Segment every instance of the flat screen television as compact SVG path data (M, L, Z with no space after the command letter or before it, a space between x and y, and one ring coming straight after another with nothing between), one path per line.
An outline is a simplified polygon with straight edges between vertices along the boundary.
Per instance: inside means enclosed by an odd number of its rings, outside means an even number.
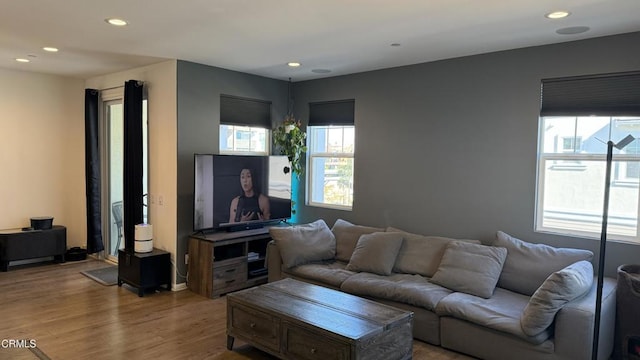
M261 156L206 154L194 154L194 212L193 227L194 231L226 230L230 231L243 230L261 227L267 224L276 223L291 218L291 175L287 156Z

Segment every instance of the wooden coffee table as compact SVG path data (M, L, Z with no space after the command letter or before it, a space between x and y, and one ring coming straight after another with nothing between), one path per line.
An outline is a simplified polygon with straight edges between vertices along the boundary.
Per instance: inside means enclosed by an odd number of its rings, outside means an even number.
M361 359L374 360L411 359L413 342L412 335L413 313L334 290L291 279L286 279L244 290L227 295L227 347L230 351L233 347L234 338L239 338L260 349L282 359Z

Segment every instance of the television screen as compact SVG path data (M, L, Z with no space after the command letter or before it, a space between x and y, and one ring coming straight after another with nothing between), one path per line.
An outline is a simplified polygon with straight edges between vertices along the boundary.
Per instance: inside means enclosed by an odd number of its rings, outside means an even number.
M271 222L275 223L291 217L291 174L288 170L289 164L286 156L251 156L207 154L194 154L194 231L199 231L226 228L230 230L237 230L255 228Z

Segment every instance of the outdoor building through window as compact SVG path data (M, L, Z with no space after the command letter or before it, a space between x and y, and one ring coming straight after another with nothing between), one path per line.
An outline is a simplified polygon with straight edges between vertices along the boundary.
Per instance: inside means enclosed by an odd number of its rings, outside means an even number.
M354 123L354 100L349 100L336 101L310 104L310 116L308 130L308 168L307 205L351 210L353 205L354 179L355 128Z
M543 80L541 116L539 120L536 230L570 235L599 238L601 233L605 186L607 141L616 143L631 134L636 140L619 150L614 147L611 174L610 198L607 233L610 240L640 242L638 220L640 192L640 73L626 73L600 76Z

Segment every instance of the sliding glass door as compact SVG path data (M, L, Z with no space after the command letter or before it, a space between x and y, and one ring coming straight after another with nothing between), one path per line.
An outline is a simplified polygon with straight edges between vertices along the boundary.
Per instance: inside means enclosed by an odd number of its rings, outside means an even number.
M118 250L124 248L124 241L122 228L123 214L122 206L123 196L123 165L124 161L123 154L124 122L123 107L124 87L101 92L103 108L102 141L102 151L103 171L102 175L103 201L103 240L105 244L105 258L117 262ZM147 122L147 101L143 101L143 193L148 194L148 170L148 162L147 143L148 139ZM148 209L145 195L144 220L147 223L148 215Z

